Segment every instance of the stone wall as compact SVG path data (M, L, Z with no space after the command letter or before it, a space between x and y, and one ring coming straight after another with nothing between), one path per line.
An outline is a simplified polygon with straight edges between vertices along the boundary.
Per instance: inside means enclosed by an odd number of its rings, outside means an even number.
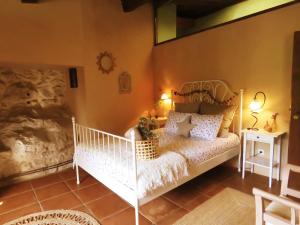
M66 85L65 74L63 71L50 69L32 69L0 67L0 179L17 173L24 172L59 163L71 159L73 153L72 138L71 115L65 96Z

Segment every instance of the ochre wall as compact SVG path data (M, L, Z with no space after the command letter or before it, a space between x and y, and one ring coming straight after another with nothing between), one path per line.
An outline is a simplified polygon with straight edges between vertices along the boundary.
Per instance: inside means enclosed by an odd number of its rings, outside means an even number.
M152 79L153 81L151 64L152 56L153 34L151 5L146 5L131 13L123 13L120 0L45 0L38 4L21 4L19 0L1 0L0 15L0 64L30 65L31 67L62 68L66 69L71 66L79 67L79 89L68 89L68 94L74 113L80 122L98 128L118 133L122 133L129 125L133 123L144 110L152 108L153 100ZM96 58L99 53L106 50L111 52L116 58L117 68L108 75L104 75L97 69ZM118 95L118 75L125 70L132 75L132 94Z
M290 103L293 38L294 31L300 30L300 4L295 4L287 7L207 31L203 32L174 41L159 45L154 48L154 80L155 94L157 99L161 89L165 90L178 89L183 82L190 81L210 79L220 79L225 81L230 85L233 90L245 89L244 115L244 127L250 126L253 121L249 115L249 111L248 106L256 91L264 91L267 96L267 101L263 112L259 117L259 126L262 127L267 119L270 119L272 112L278 112L278 128L281 130L288 130L290 113L289 111ZM283 161L286 162L287 154L287 136L285 136L283 146Z
M84 56L83 63L85 66L86 99L88 122L90 125L105 129L114 132L123 132L128 125L137 122L138 116L145 110L151 109L153 104L153 85L152 62L153 35L152 16L151 5L145 5L131 13L123 13L121 7L121 2L118 0L82 0L84 47L83 52ZM104 75L99 72L95 63L96 56L103 50L111 51L116 59L117 68L108 75ZM118 75L124 71L132 75L132 93L120 95L118 92Z

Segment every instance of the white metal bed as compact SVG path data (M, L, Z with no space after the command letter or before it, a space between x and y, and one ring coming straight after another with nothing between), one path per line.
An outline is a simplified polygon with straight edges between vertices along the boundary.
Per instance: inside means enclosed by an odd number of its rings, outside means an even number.
M102 131L77 124L74 117L72 119L75 151L74 154L74 164L76 171L77 184L80 184L79 170L79 166L135 208L135 224L139 225L139 206L140 206L152 200L177 187L232 158L239 155L239 163L238 168L240 168L240 146L230 149L202 163L197 170L192 172L190 176L186 177L175 184L169 186L151 195L141 198L137 196L138 191L137 160L135 152L135 141L133 132L130 139ZM182 97L185 102L213 101L213 99L230 105L234 100L239 106L239 113L235 118L233 127L233 131L241 137L242 120L243 90L241 90L239 95L230 90L225 82L218 80L208 80L204 81L200 81L184 83L179 92L174 92L172 99L172 106L176 98ZM95 149L100 152L104 156L100 163L96 160L96 156L88 149ZM123 160L122 155L129 151L131 154L125 157L126 161ZM116 165L122 160L123 167L121 168ZM85 154L79 154L79 149L84 149ZM109 171L109 176L105 173L102 171Z

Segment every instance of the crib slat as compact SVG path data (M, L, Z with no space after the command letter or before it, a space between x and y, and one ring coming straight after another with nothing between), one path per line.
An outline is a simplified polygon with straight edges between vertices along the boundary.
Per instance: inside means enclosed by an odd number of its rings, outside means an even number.
M85 129L84 127L85 137L85 148L87 151L88 147L88 133L86 132L88 132L86 127Z
M105 144L104 141L105 141L104 137L104 133L102 133L102 149L104 152L104 148Z
M80 134L80 127L81 126L77 125L77 135L78 133L77 137L78 135L78 140L77 144L80 144L81 142L80 137L81 139Z
M107 151L108 153L110 148L108 147L110 147L109 144L109 135L107 135Z
M100 135L98 131L97 134L97 149L100 150L100 139L99 141L100 137L99 139Z
M133 154L131 150L132 146L132 142L127 138L111 134L94 129L83 126L76 124L75 128L77 141L78 145L82 146L86 153L91 156L96 152L91 149L95 149L98 151L102 151L106 154L101 154L103 159L100 166L104 169L111 172L112 176L116 176L117 174L117 179L125 183L131 182L132 164L133 166L132 160L135 159Z
M114 165L113 166L115 171L116 167L116 148L115 137L113 137L113 155L114 159L113 162L114 160Z
M126 165L127 169L126 170L127 175L127 179L128 181L129 173L129 159L130 158L126 157ZM125 147L126 145L124 155L127 156L125 154L129 153L128 152L128 142L126 141Z
M94 135L93 134L94 140L94 149L96 149L96 131L92 130L92 131Z
M121 148L121 142L122 142L120 138L119 140L119 164L123 163L122 162Z

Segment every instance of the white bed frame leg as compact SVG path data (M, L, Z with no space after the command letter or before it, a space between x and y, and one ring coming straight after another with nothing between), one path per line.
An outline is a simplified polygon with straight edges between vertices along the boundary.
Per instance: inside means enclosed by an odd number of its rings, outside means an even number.
M78 165L76 163L76 182L78 186L80 183L79 169Z
M137 160L136 156L135 141L135 136L134 131L131 131L130 135L131 137L131 144L133 157L133 161L134 183L136 197L135 202L135 225L139 225L139 200L137 196L138 196L138 190L137 173Z
M77 139L76 126L75 117L72 117L73 134L74 148L73 166L73 170L74 169L74 165L75 165L76 171L76 182L78 186L80 183L79 170L76 157L77 157L76 152L77 143Z
M135 225L139 225L139 207L138 203L136 207L135 205Z
M239 136L241 142L242 140L242 133L243 117L243 100L244 90L242 89L240 89L240 102L239 119ZM238 172L241 172L241 163L242 151L242 147L241 145L240 150L238 162Z

